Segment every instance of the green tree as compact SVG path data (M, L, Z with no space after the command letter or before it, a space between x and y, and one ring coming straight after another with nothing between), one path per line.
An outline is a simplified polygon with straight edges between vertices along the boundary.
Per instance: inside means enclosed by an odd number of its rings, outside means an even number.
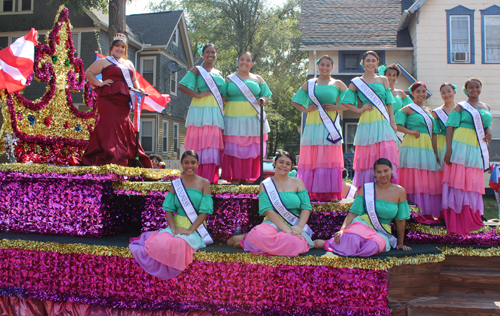
M216 44L218 51L218 58L215 66L226 75L236 71L236 60L240 53L249 51L254 55L255 63L252 72L259 74L265 79L273 93L271 101L266 107L271 128L268 144L268 155L272 156L277 149L284 149L298 154L300 135L298 129L300 125L300 112L295 110L290 102L293 95L306 78L306 52L299 51L301 34L299 30L300 8L300 0L289 0L285 4L271 8L266 0L164 0L157 4L150 2L149 7L151 11L184 10L186 17L190 39L193 46L193 51L197 57L198 45L210 42Z
M109 21L108 34L111 39L114 35L114 34L118 32L126 34L126 6L127 0L59 0L65 5L70 4L76 7L81 11L84 9L96 9L109 14ZM133 0L128 0L130 2Z

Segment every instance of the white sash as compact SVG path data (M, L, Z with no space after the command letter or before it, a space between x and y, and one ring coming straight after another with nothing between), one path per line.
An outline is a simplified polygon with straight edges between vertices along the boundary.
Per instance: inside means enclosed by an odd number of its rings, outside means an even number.
M343 139L339 131L340 129L339 115L336 111L335 124L326 112L321 104L315 95L315 88L317 79L315 78L308 81L308 93L309 97L312 101L318 108L319 114L324 126L328 132L327 140L332 143L335 143Z
M397 244L397 238L388 232L380 222L378 216L376 212L375 197L376 197L375 190L375 183L372 182L363 184L364 193L365 207L370 220L373 227L380 233L386 236L389 240L391 247L396 248Z
M385 105L381 98L375 92L361 77L357 77L350 81L357 87L357 88L379 111L382 115L388 122L390 125L390 117ZM401 142L402 140L396 132L396 136L397 136Z
M457 103L472 116L476 133L477 139L480 146L483 163L484 171L488 171L490 168L490 161L488 148L487 144L484 140L485 136L485 131L480 112L474 107L466 101L462 101L464 102Z
M426 111L421 108L421 107L414 103L413 103L408 106L411 108L411 109L423 117L429 133L429 137L430 135L432 138L433 123L431 118Z
M243 80L242 80L235 74L228 76L228 79L232 81L238 88L243 95L252 106L253 106L257 113L257 117L258 117L260 122L260 106L257 99L253 94L250 89ZM263 120L265 120L268 118L264 110L263 115Z
M224 117L224 113L223 109L224 105L222 96L220 90L211 74L204 68L201 66L196 66L197 70L198 68L199 73L207 86L214 97L220 109L222 117Z
M132 78L130 73L131 71L128 67L123 64L119 63L114 56L107 56L106 59L110 62L119 67L122 72L124 78L129 88L134 88ZM135 102L135 98L136 96L134 92L135 91L129 90L131 101L130 99L129 105L132 109L132 107Z
M297 225L300 219L297 215L294 214L285 207L282 201L278 191L271 177L265 179L262 183L271 203L278 213L289 225L293 226ZM312 238L313 232L309 226L306 223L303 228L303 231L307 233Z
M434 111L438 117L441 122L445 127L446 129L446 123L448 118L448 114L442 109L441 108L434 110Z
M188 195L184 186L181 178L172 181L172 185L179 201L183 209L191 223L193 224L196 220L198 218L198 214L191 201ZM198 226L197 231L200 235L205 243L206 245L211 244L214 242L206 228L204 222Z
M351 81L364 96L376 107L386 120L390 123L390 117L385 105L381 98L377 95L375 91L360 77L356 77L358 78L355 78Z
M357 192L357 188L355 186L351 185L347 194L345 198L348 199L354 199L355 196Z

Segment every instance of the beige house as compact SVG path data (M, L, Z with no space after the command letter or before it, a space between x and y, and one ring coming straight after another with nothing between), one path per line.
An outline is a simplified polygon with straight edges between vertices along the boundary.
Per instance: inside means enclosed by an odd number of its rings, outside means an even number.
M493 141L490 145L490 156L492 161L500 162L500 96L500 2L496 0L481 0L477 1L467 0L458 1L446 0L417 0L402 14L398 30L408 29L414 46L413 55L413 73L416 78L426 83L433 94L428 101L428 105L433 108L442 104L439 92L439 86L444 82L450 82L456 84L459 90L456 97L457 102L466 100L466 96L462 91L463 84L469 77L478 77L484 82L480 100L487 103L491 106L491 112L493 116Z
M491 161L500 161L500 88L500 3L496 0L463 0L458 2L449 0L333 0L324 1L303 0L300 26L302 33L301 50L309 51L309 77L316 75L315 62L320 56L328 54L335 60L335 67L332 76L348 84L353 77L361 75L363 71L358 64L364 51L373 50L378 51L383 64L398 63L402 66L402 74L395 87L406 91L415 79L426 83L431 95L427 102L428 107L434 108L442 104L439 88L442 83L449 82L456 84L458 88L456 102L467 99L461 89L467 78L478 77L484 82L481 99L492 107L494 139L490 146ZM343 114L344 153L353 152L352 143L359 115L346 110Z

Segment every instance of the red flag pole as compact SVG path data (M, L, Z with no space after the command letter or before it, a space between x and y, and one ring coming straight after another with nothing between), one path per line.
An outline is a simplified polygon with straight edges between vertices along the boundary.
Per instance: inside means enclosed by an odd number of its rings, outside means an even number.
M134 108L134 127L136 135L135 160L133 166L136 167L143 167L143 166L139 160L139 132L140 116L144 99L149 95L145 93L142 98L140 102L135 102L138 106ZM141 91L137 89L131 88L129 88L130 90L141 93Z

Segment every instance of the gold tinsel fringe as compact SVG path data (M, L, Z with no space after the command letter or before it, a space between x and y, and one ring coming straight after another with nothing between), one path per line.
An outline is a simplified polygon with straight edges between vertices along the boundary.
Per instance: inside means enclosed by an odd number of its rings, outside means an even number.
M77 244L69 244L50 242L45 242L21 240L14 240L4 239L0 241L0 249L21 249L39 251L47 251L68 254L74 254L78 253L92 255L105 256L133 257L129 249L125 247L108 246Z
M207 252L202 250L194 253L194 260L202 261L259 264L265 265L273 267L280 265L299 266L327 266L339 268L355 268L375 270L387 270L394 266L441 262L445 258L443 254L426 254L413 256L397 257L390 257L386 259L352 258L339 257L330 253L323 256L310 256L288 257L257 255L246 253L233 253ZM124 257L129 258L133 257L128 247L123 247L107 246L76 244L64 244L60 243L2 239L0 242L0 249L21 249L37 251L47 251L68 254L75 254L79 253L91 255Z
M151 169L119 166L120 165L111 164L100 166L72 167L64 167L51 165L41 164L6 163L0 165L0 172L11 172L34 173L54 173L78 175L91 174L105 175L106 174L113 174L132 177L135 176L141 176L147 179L155 180L159 180L168 176L175 176L180 177L180 171L175 169L166 169L157 172Z
M484 248L465 247L453 246L441 246L437 248L445 255L452 255L472 257L472 256L479 257L500 257L500 247Z
M407 229L411 231L414 231L431 235L437 236L441 236L452 235L447 232L446 228L436 227L432 227L418 223L409 223L408 221L407 225ZM479 229L474 231L472 231L468 234L484 233L488 232L492 229L490 228L492 227L484 226Z

